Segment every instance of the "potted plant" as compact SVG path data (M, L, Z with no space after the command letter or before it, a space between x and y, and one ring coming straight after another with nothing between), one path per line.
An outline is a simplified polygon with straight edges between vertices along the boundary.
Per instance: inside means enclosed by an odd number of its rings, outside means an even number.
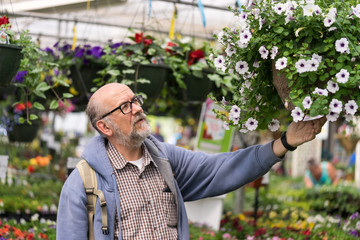
M334 121L342 115L349 119L358 114L357 108L360 103L360 94L359 90L360 70L359 59L360 47L358 43L360 38L360 5L353 0L345 1L340 0L284 1L250 1L242 6L241 10L232 9L238 20L237 25L232 27L225 27L216 37L221 45L225 49L225 54L214 56L214 63L217 69L221 69L226 72L237 74L239 78L236 83L238 91L234 92L232 101L217 102L228 111L229 115L217 114L228 124L239 127L245 131L268 128L275 131L279 128L279 110L284 107L290 111L294 122L305 120L309 117L326 116L329 121Z
M1 118L1 124L6 130L8 138L10 142L30 142L34 140L37 135L39 129L41 125L41 121L39 119L28 122L24 120L31 117L28 117L33 114L34 115L38 114L36 109L33 106L31 102L27 101L28 102L19 102L14 105L8 104L2 109L3 115Z
M167 79L171 69L163 63L164 50L152 36L141 33L136 33L131 37L132 43L122 43L110 44L104 48L105 55L102 56L102 60L107 63L106 68L99 72L102 77L96 80L100 85L111 82L120 82L129 86L134 92L142 94L145 98L154 100L159 97L165 82Z
M8 85L14 77L20 65L20 61L22 57L21 50L22 48L18 44L14 36L14 32L11 31L11 24L7 15L0 17L0 77L1 75L0 83L0 87L4 87Z
M214 70L213 63L208 61L207 61L210 54L210 45L204 41L200 47L195 47L197 44L188 38L183 38L185 39L169 41L165 47L166 55L164 62L169 65L172 70L173 79L174 79L171 91L174 90L176 95L178 96L178 100L186 102L204 102L210 92L217 92L221 91L224 96L229 91L233 90L231 83L227 78L231 79L233 75L222 73L224 72Z

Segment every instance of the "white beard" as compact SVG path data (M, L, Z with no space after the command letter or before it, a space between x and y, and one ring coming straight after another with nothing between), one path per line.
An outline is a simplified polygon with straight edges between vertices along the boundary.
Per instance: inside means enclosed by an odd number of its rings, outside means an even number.
M151 133L151 128L147 121L147 119L140 124L137 124L140 126L134 126L136 125L136 121L135 120L131 127L132 129L130 133L128 135L123 133L124 132L120 130L117 125L110 122L110 124L112 127L114 131L115 140L118 144L130 149L137 148L139 148L143 143L147 136L148 137ZM136 129L138 128L142 128L140 130Z

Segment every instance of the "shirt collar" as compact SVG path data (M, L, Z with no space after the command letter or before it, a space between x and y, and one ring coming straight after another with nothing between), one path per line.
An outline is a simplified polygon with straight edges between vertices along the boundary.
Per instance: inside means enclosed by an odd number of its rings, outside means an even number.
M106 147L108 156L110 160L110 161L115 169L121 169L125 167L128 162L122 155L115 147L110 141L109 141ZM145 144L142 144L143 155L144 159L144 166L146 166L150 164L151 162L157 167L156 163L153 160Z

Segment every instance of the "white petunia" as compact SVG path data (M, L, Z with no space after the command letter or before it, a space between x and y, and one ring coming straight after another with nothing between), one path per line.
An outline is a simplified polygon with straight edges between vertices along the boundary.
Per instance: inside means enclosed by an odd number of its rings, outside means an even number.
M258 126L258 122L257 120L253 118L249 118L246 122L245 124L246 128L250 131L256 130L257 126Z
M240 43L245 44L249 43L250 39L251 41L252 36L251 32L247 29L243 31L242 31L239 36L240 36Z
M330 27L328 30L329 32L337 30L337 28L335 27Z
M259 53L261 54L261 58L266 59L268 58L269 51L267 50L265 46L261 46L259 49Z
M254 69L255 68L259 68L260 67L259 62L255 59L254 63L253 64Z
M239 15L239 21L245 22L247 20L247 16L248 17L246 12L241 12Z
M360 18L360 4L359 4L355 7L356 8L352 7L353 13L356 17Z
M227 57L231 57L236 51L235 47L233 47L233 46L229 44L225 51L227 56Z
M324 26L326 27L330 27L335 21L335 19L331 17L326 17L324 20Z
M248 44L249 43L242 43L240 40L236 42L237 46L241 48L247 48Z
M317 71L319 66L319 61L318 61L315 59L309 59L311 60L307 60L308 71Z
M285 57L281 57L283 58L279 58L276 62L275 64L275 68L278 70L284 69L287 65L287 58Z
M295 67L296 67L298 73L303 73L308 71L309 70L308 63L305 59L301 59L299 60L295 63Z
M327 114L326 116L327 120L331 122L334 122L338 119L339 115L338 113L333 112L329 112L328 116Z
M347 39L346 38L342 38L338 40L335 43L335 48L337 52L344 53L349 53L349 43Z
M241 112L239 107L237 105L233 105L230 111L230 114L234 115L235 117L239 117L240 116L240 112Z
M316 87L314 91L313 90L313 94L317 94L321 96L328 96L328 91L325 89L321 89L317 87Z
M239 61L238 63L237 61L235 68L236 72L243 75L244 74L249 70L248 63L244 61Z
M345 104L345 108L346 114L354 115L357 112L358 106L354 100L350 100Z
M340 113L342 110L342 102L336 99L332 99L332 100L329 105L330 111L336 113Z
M223 128L226 130L230 130L229 125L229 123L225 121L224 123L223 121Z
M271 132L275 132L276 131L280 128L280 124L279 120L275 119L271 119L273 120L268 124L268 127Z
M321 12L321 8L317 5L310 3L303 6L303 10L304 16L312 16L314 14L319 15Z
M275 58L278 53L278 47L277 46L273 46L271 50L271 54L270 58L273 59Z
M231 114L229 114L229 120L233 122L234 125L237 125L240 119L240 118L235 116Z
M224 44L224 40L225 32L224 31L220 31L217 35L217 39L219 43Z
M220 55L214 59L214 64L217 69L221 69L224 65L225 61L224 56Z
M342 69L335 75L337 79L337 82L342 83L346 83L348 81L350 74L346 69Z
M333 7L331 8L330 8L327 15L328 17L332 17L335 18L337 14L337 9Z
M322 56L319 55L314 53L312 56L312 59L318 61L320 63L322 60Z
M311 97L309 96L307 96L304 98L302 103L305 109L310 109L312 102Z
M295 107L291 112L291 116L292 116L294 122L297 122L302 120L304 116L304 114L300 108L299 107Z
M273 8L274 12L280 15L286 10L286 6L285 5L281 3L278 3L274 5Z
M332 93L336 93L339 89L339 87L337 83L330 80L327 82L327 90Z

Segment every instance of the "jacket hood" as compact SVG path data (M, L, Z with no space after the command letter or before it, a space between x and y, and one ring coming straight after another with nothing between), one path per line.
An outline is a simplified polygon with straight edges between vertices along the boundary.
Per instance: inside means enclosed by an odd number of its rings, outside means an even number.
M108 157L106 149L105 144L107 140L101 136L99 135L90 139L83 152L81 157L88 161L89 165L104 179L109 186L113 185L112 177L113 169L110 163L110 161Z

